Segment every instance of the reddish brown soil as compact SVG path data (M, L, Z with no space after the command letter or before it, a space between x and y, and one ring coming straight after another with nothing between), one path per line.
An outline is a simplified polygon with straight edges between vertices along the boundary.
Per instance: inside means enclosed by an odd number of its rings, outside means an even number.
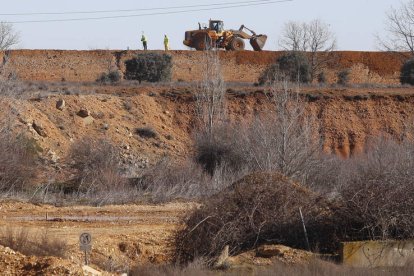
M12 273L6 275L70 275L64 272L64 268L73 273L79 270L84 260L84 256L79 247L79 235L84 232L91 233L93 240L93 250L90 257L91 266L108 271L110 266L115 270L125 271L139 264L158 264L171 262L173 248L171 242L174 231L178 226L180 217L197 205L190 203L174 203L163 205L130 205L97 207L77 206L60 208L48 205L37 205L15 202L0 202L0 236L4 236L9 230L18 231L23 227L29 231L29 236L46 231L51 239L64 239L68 245L67 259L26 257L18 253L14 253L0 246L0 271ZM37 271L35 265L37 263L42 266ZM42 272L46 274L34 274Z
M57 167L67 155L69 147L83 137L103 138L111 141L122 150L123 157L145 167L147 162L154 163L166 156L182 159L190 156L194 121L194 84L184 82L161 85L142 85L126 82L113 86L102 86L92 83L111 63L123 70L122 61L132 56L136 52L104 51L23 51L0 52L0 59L4 61L3 73L15 74L21 79L33 82L27 90L27 96L21 99L1 98L0 103L0 117L10 119L16 133L22 132L35 139L43 150L42 154L49 159L57 159ZM88 230L97 236L95 260L106 266L110 255L119 263L164 262L170 260L171 236L181 215L195 206L191 204L174 204L162 206L143 206L129 205L100 208L84 207L61 208L14 203L2 203L0 207L0 227L26 227L36 230L47 228L53 234L68 240L74 258L70 263L79 264L82 256L77 247L77 238L81 231ZM414 88L323 88L311 87L302 88L301 92L307 100L306 110L317 118L314 128L323 138L325 151L348 157L363 150L368 138L384 134L399 137L412 125L414 114ZM351 78L354 83L397 83L401 61L398 56L382 53L339 52L339 66L332 66L329 77L333 82L338 69L351 67ZM232 121L248 124L256 115L267 114L272 111L262 88L239 84L229 85L228 98L229 116ZM281 53L274 52L250 52L230 53L222 52L221 55L225 80L235 82L254 82L265 67ZM173 51L174 61L174 80L194 81L200 79L202 53L190 51ZM134 133L138 127L152 127L157 133L158 137L146 139ZM128 216L132 217L131 221L126 220L102 222L93 218ZM80 109L88 109L94 121L85 122L77 114ZM59 219L55 221L38 220L32 221L26 218L45 217L46 213ZM55 107L58 99L65 99L66 107L62 112ZM42 126L46 134L41 136L33 129L33 122ZM0 272L4 263L0 247ZM18 269L22 267L19 262L12 265ZM93 220L80 221L79 217ZM142 253L137 257L137 249ZM19 256L26 261L27 256Z
M34 138L43 149L43 154L47 157L65 158L71 144L84 137L104 138L111 141L122 150L124 156L129 159L134 158L140 162L154 163L163 156L172 156L182 159L190 154L193 131L194 115L193 87L183 86L175 88L158 86L144 86L132 87L127 85L109 86L66 86L62 87L54 86L49 89L57 92L33 92L48 95L47 97L34 96L28 99L0 101L1 109L7 114L13 109L19 110L15 128L16 132L23 132ZM315 128L323 137L325 151L339 154L346 157L363 149L368 138L383 133L397 137L409 126L414 115L414 89L406 88L396 88L392 89L380 88L364 89L306 88L301 91L308 100L307 110L317 118ZM257 114L271 113L271 107L262 89L236 86L230 89L228 95L229 117L234 121L248 124ZM136 129L142 127L152 127L159 136L149 139L143 138L136 134ZM86 123L76 113L81 109L88 109L91 113L94 121ZM40 136L32 127L33 122L42 125L46 133L45 137ZM66 107L62 112L55 107L57 99L65 99ZM71 92L79 95L60 95L58 94ZM87 91L96 91L93 95Z
M9 72L13 72L21 79L35 81L68 81L72 82L95 81L101 73L107 72L110 67L119 68L123 73L125 69L124 62L135 55L138 51L118 51L114 50L76 51L48 50L16 50L14 51L0 52L0 57ZM380 83L393 84L398 83L398 74L403 59L398 54L379 52L335 52L334 57L327 71L328 80L332 82L336 80L336 73L340 70L351 69L351 83ZM225 81L233 82L255 82L266 67L274 62L282 53L266 51L262 52L245 51L241 52L229 52L221 51L220 56ZM193 81L200 80L203 60L203 53L194 51L169 51L173 58L173 80Z

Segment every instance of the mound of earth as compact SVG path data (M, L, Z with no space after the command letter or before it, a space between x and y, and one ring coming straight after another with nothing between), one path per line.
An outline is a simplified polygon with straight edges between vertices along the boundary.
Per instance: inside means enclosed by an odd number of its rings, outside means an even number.
M53 257L31 257L25 256L6 247L0 246L0 270L2 273L2 275L83 275L82 269L80 265L77 265L69 261Z
M297 248L307 248L303 232L303 228L300 218L300 208L309 225L313 231L318 227L322 231L326 224L321 222L329 215L329 207L325 200L316 194L280 174L259 172L248 175L218 194L206 200L201 208L193 212L186 220L184 229L177 236L177 255L180 261L185 262L193 260L196 256L209 256L213 258L218 255L225 247L229 245L229 254L233 255L256 248L258 246L271 241ZM316 242L320 243L322 248L326 245L326 241L320 238ZM333 238L327 235L328 242Z
M141 52L139 51L123 51L103 50L81 51L43 50L12 50L10 51L0 51L0 58L3 62L3 69L12 72L21 80L40 81L76 82L94 81L103 73L108 71L108 65L117 68L120 72L125 73L125 62ZM335 82L337 70L351 69L350 79L351 83L370 83L374 82L392 84L398 83L398 76L402 61L400 56L393 53L377 52L350 52L342 51L334 52L326 69L328 82ZM219 51L224 80L230 82L256 82L263 71L285 52L280 51L276 52L270 51L255 52L251 51L230 52ZM169 51L173 58L173 73L172 80L177 81L188 81L201 80L204 68L205 56L203 52L193 51Z
M251 267L272 265L278 262L290 265L297 264L307 264L314 257L312 253L305 251L291 248L286 246L280 245L264 245L255 250L251 250L229 258L225 261L229 264L231 268L246 268Z

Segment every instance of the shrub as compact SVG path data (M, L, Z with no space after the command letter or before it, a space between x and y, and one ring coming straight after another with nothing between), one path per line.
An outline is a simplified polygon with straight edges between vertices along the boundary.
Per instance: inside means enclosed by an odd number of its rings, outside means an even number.
M279 174L261 173L254 173L243 178L221 192L205 200L201 208L194 211L185 221L183 230L177 233L176 240L176 260L181 263L191 262L198 257L205 257L213 259L221 252L227 244L230 248L230 254L234 255L246 250L252 249L259 245L271 241L296 247L303 248L307 247L300 218L299 208L301 208L304 215L309 232L312 245L318 244L321 250L332 246L331 242L335 240L335 232L330 228L328 204L315 194Z
M171 79L172 71L172 56L167 54L149 53L143 53L139 54L134 58L125 62L126 67L126 71L125 78L131 80L137 80L141 83L142 81L155 82L167 81Z
M282 56L277 59L277 63L279 64L279 68L291 82L307 83L311 81L311 68L307 57L304 53L296 52L291 52Z
M311 68L308 59L305 54L298 52L292 52L278 58L277 60L280 69L286 76L290 81L295 82L307 83L311 81Z
M412 58L408 60L402 65L400 73L400 82L401 84L405 84L414 85L414 59Z
M150 127L141 127L143 128L138 128L137 127L136 132L140 137L145 138L157 138L158 136L157 132L152 128Z
M117 70L113 70L107 73L102 73L98 79L97 78L97 82L107 84L105 83L109 83L113 84L119 82L121 79L121 75L119 71Z
M120 173L120 165L119 150L106 140L93 140L90 138L85 138L74 143L70 149L69 153L69 157L73 162L72 167L75 171L76 178L72 180L73 184L72 187L74 192L83 193L95 193L101 191L108 191L117 189L125 183Z
M0 190L4 192L19 192L27 188L28 184L32 184L38 170L38 158L37 154L40 149L34 140L28 138L23 135L18 135L17 138L5 128L0 134L0 150L2 153L0 156Z
M327 81L326 73L324 72L320 72L317 77L317 79L318 83L323 84L325 84Z
M211 175L213 175L216 169L222 166L225 166L232 171L241 170L246 163L239 144L240 140L237 137L237 130L231 125L224 124L224 125L214 128L211 133L203 131L196 135L195 144L195 161L199 164Z
M408 239L414 237L414 203L413 199L414 181L414 147L413 142L405 141L398 143L394 142L389 139L382 138L370 142L367 152L342 164L338 182L339 191L343 204L341 213L353 218L355 225L351 228L358 229L352 233L352 239Z
M260 76L258 81L260 85L264 85L265 83L278 81L287 79L288 81L295 82L307 83L311 81L311 68L308 59L305 54L298 52L290 52L278 58L276 63L269 66Z
M8 247L25 255L30 256L48 256L65 257L68 251L68 246L65 240L54 237L50 235L47 230L39 233L33 233L28 230L28 228L6 228L0 235L0 243L4 246Z
M341 70L337 75L337 83L344 86L348 85L349 81L350 71L349 69L344 69L346 70Z
M281 77L282 79L283 75L280 70L279 65L280 64L272 64L262 73L258 80L258 84L261 85L263 85L269 82L271 82L278 81Z
M193 200L199 200L217 193L221 191L243 175L245 171L239 171L235 172L224 166L216 168L213 175L209 175L200 164L198 164L192 159L175 161L165 158L153 166L145 170L140 178L131 179L131 183L138 192L146 194L152 202L163 202L180 199Z

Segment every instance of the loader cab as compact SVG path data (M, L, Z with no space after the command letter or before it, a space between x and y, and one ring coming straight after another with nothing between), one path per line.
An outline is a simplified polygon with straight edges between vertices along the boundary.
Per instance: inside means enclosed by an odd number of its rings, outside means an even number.
M220 33L224 31L224 25L223 21L215 20L210 20L209 23L209 28L212 30L217 31L215 32Z

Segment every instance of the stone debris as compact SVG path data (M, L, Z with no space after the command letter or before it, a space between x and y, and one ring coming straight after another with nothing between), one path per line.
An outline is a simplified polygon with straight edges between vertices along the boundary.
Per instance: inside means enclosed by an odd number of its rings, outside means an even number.
M79 117L84 118L91 116L91 114L89 110L85 109L80 109L77 114Z
M66 104L64 99L59 99L56 103L56 108L59 110L63 111L65 108Z
M47 137L48 136L46 131L42 124L37 122L33 121L32 126L33 128L39 136L43 137Z
M73 263L73 262L54 257L37 257L33 256L29 257L15 251L9 248L0 245L0 267L1 275L71 275L82 276L84 275L80 266Z

